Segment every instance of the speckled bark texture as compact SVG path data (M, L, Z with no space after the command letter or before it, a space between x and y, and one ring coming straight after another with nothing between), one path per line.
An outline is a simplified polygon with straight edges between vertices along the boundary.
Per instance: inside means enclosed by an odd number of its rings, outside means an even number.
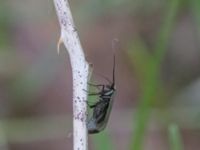
M74 25L73 20L68 2L67 0L54 0L54 2L61 29L61 34L60 39L58 43L58 53L59 51L59 45L63 42L69 54L72 69L73 83L73 128L74 150L86 150L87 148L87 136L86 121L87 117L86 113L87 109L87 106L85 101L87 100L87 93L84 91L87 89L87 85L88 75L89 66L85 58L76 29Z

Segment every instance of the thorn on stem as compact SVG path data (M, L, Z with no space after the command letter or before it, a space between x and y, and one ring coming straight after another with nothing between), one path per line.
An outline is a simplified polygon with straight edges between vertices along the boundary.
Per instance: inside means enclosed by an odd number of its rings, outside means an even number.
M57 52L59 56L60 50L60 46L63 42L63 41L62 37L60 37L58 42L57 45Z

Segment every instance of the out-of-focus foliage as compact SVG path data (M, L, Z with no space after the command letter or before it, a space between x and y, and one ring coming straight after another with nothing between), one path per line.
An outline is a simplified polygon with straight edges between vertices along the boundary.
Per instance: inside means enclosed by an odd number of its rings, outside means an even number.
M200 28L200 0L194 0L101 0L91 0L81 1L70 1L74 18L88 61L95 65L92 78L95 83L106 83L99 74L110 77L112 65L112 52L111 43L114 38L119 39L120 46L116 51L116 66L117 92L108 125L102 133L89 136L89 149L109 149L160 150L192 150L199 150L200 106L200 79L200 54L199 50ZM30 0L22 1L5 0L1 2L0 7L0 111L1 115L0 126L0 149L5 150L18 149L57 150L72 149L72 105L71 101L72 93L72 87L71 70L68 55L63 47L59 56L56 52L56 46L60 31L53 5L53 1ZM97 101L97 96L89 101Z
M172 150L181 150L183 149L180 132L178 126L175 124L171 124L169 127L169 134L170 148Z
M138 109L137 116L136 120L133 122L136 122L135 134L133 135L133 139L132 150L139 150L143 149L142 147L146 128L148 124L148 120L150 117L152 105L153 107L155 102L157 95L158 97L158 92L161 93L160 88L163 88L162 87L159 80L160 66L164 56L169 38L175 19L180 4L180 0L173 0L169 2L169 5L166 12L166 16L162 18L164 18L163 25L160 32L158 36L158 41L157 39L155 49L153 52L152 56L146 56L151 54L140 55L139 58L139 62L133 63L136 64L143 62L146 62L144 66L146 67L142 68L143 72L144 73L139 73L144 75L146 76L142 79L143 81L141 87L145 88L143 89L139 107ZM128 54L134 57L130 59L134 61L135 61L138 56L138 53L135 57L133 53L132 55ZM147 50L141 49L142 53L141 54L147 53ZM140 49L135 49L135 51L140 51ZM140 65L136 67L140 69Z

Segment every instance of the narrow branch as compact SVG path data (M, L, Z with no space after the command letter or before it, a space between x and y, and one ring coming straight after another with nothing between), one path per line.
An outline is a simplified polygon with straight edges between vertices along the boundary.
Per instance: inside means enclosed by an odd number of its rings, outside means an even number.
M76 29L74 25L73 20L68 1L66 0L54 0L54 2L61 29L61 34L60 39L58 43L58 54L59 52L59 47L61 43L65 43L64 44L69 54L72 69L73 85L73 134L74 150L87 150L87 132L86 123L87 117L86 113L87 109L87 106L85 102L87 98L87 93L83 91L87 89L87 83L89 72L89 66L85 58Z

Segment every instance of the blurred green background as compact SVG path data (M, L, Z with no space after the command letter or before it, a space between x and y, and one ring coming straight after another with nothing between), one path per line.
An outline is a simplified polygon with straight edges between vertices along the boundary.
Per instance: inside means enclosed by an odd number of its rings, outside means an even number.
M74 19L87 60L95 65L92 80L97 83L106 83L98 73L111 78L113 53L112 48L112 40L117 38L119 42L116 47L116 80L117 92L107 128L102 133L95 135L89 135L89 149L94 150L199 150L200 144L200 47L200 0L84 0L86 1L76 0L70 2ZM71 71L69 57L63 45L59 56L57 55L56 47L60 32L55 10L54 9L53 0L1 0L0 7L0 130L0 150L72 150L72 90Z

